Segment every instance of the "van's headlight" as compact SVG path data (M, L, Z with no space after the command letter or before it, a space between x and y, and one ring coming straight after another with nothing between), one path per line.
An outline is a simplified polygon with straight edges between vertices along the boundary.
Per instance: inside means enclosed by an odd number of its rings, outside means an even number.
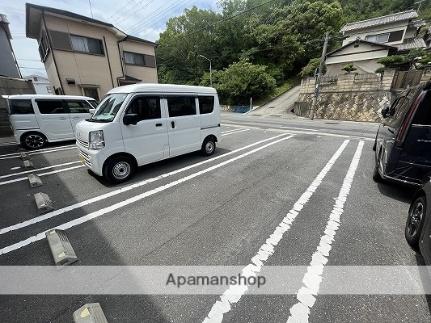
M103 149L101 148L105 147L104 137L103 130L100 130L96 131L91 131L89 134L89 149L98 150Z

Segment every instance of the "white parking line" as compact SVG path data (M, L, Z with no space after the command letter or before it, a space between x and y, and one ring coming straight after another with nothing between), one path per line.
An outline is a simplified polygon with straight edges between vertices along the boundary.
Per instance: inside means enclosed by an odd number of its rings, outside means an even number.
M366 141L370 141L374 142L375 138L359 136L354 136L338 134L316 131L317 130L309 131L292 130L287 129L282 126L278 128L274 127L268 127L264 129L262 127L263 125L255 124L254 126L250 125L246 125L230 123L224 123L224 125L229 126L235 126L239 128L247 128L263 130L275 130L281 131L285 130L295 134L306 134L310 135L335 137L340 138L353 139L357 139Z
M58 173L76 169L79 168L85 167L85 165L77 165L79 166L75 166L52 171L43 173L38 173L35 175L41 176L45 176ZM22 181L28 180L28 177L19 177L21 178L16 178L11 180L0 182L0 186L9 184Z
M55 229L65 230L87 222L123 207L141 200L145 198L166 190L204 174L219 168L262 150L266 148L289 139L293 137L293 135L285 136L281 138L242 154L207 168L164 185L132 197L125 200L78 218L37 234L24 240L0 249L0 255L5 254L18 249L45 238L45 232Z
M73 149L77 149L76 145L69 145L65 146L61 146L54 148L50 148L33 151L28 153L28 155L34 155L50 153L60 151L70 150ZM8 154L0 155L0 160L11 159L20 157L20 153L12 153Z
M265 263L274 252L276 247L283 237L283 236L290 228L293 222L305 205L310 199L325 177L344 150L349 142L349 140L345 140L306 190L300 197L291 209L283 219L274 231L260 248L256 255L251 259L251 263L242 269L241 274L245 276L256 276L261 270ZM224 314L231 310L231 304L236 304L248 289L247 285L231 285L220 297L220 299L213 305L204 322L222 322Z
M239 133L251 130L249 129L239 129L231 132L222 134L222 136L226 136Z
M239 152L269 141L285 136L287 134L280 134L245 146L226 153L176 170L151 178L126 186L99 196L82 201L48 213L14 225L0 229L0 235L8 232L17 230L46 220L70 211L117 195L134 189L159 180L163 179L200 166Z
M71 165L80 163L80 161L72 161L74 162L70 162L59 164L49 166L36 169L28 170L29 171L18 172L0 176L0 179L16 176L26 174L35 172L48 169L53 168Z
M296 295L298 302L290 308L290 316L287 321L289 323L304 322L308 322L310 311L316 300L322 279L324 267L328 260L329 252L331 251L333 242L337 231L340 225L340 218L343 213L343 208L349 194L358 165L360 160L364 142L360 140L344 180L338 196L336 200L325 229L324 234L321 238L317 249L312 256L312 260L302 281L303 285L298 291Z

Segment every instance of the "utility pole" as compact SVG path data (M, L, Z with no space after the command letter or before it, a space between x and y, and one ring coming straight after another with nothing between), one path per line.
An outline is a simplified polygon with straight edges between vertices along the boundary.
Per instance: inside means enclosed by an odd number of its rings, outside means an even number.
M203 55L198 55L198 56L203 58L207 60L208 62L209 60L209 67L210 81L210 85L212 88L212 64L211 59L208 58Z
M314 119L315 111L318 97L320 90L320 84L322 73L323 68L326 56L329 39L329 32L326 32L325 37L322 53L322 56L321 56L319 68L316 80L315 87L314 97L313 99L311 111L310 118L312 121Z

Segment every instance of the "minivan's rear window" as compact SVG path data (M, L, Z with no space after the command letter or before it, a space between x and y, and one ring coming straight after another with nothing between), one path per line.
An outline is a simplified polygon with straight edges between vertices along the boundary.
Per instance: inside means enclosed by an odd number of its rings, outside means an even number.
M200 114L208 114L213 112L214 106L214 97L212 96L199 96L198 101L199 99L199 106Z
M194 115L196 114L196 110L195 97L183 96L171 96L167 98L169 115L171 117L183 116L188 115Z
M32 105L31 100L28 100L17 99L13 100L10 100L9 103L10 110L10 114L34 114L34 111Z
M62 100L36 100L39 110L41 114L60 114L67 113L65 110L64 105Z

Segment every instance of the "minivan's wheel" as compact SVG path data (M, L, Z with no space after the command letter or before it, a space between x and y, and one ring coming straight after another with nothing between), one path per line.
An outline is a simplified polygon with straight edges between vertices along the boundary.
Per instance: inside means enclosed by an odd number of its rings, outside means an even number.
M201 150L204 155L206 156L210 156L214 154L216 148L216 144L214 139L212 138L208 138L203 142Z
M29 133L24 135L21 140L23 146L28 149L31 150L39 149L45 146L46 142L46 140L45 136L39 133L33 132L34 133Z
M134 161L130 158L126 156L117 156L119 157L114 157L108 160L104 165L103 174L106 179L112 183L120 183L128 180L132 175L135 169L135 165Z
M413 250L418 251L419 249L419 241L423 225L425 218L426 206L426 202L424 196L420 196L414 200L410 207L405 229L405 237L408 243Z

